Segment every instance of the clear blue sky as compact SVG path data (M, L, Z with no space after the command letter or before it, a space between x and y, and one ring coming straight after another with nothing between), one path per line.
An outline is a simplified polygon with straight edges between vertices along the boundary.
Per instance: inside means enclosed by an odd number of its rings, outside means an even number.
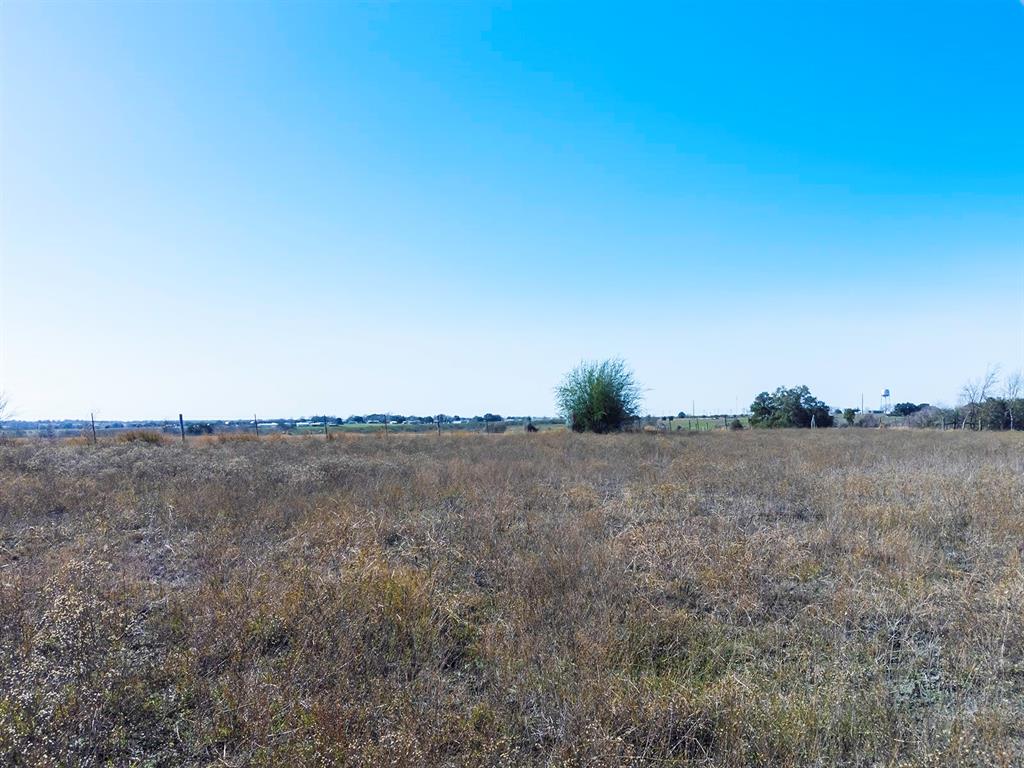
M545 414L553 411L552 390L562 373L582 358L623 356L646 388L646 412L731 411L765 388L805 383L832 405L876 404L885 386L900 400L953 402L962 382L998 362L1007 370L1024 366L1024 7L1019 0L876 2L600 4L76 3L3 2L0 15L0 382L19 417L153 418L369 412Z

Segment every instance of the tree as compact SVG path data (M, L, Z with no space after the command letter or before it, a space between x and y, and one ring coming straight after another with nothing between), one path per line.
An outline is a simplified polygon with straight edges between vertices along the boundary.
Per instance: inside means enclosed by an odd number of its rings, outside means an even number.
M978 415L982 429L993 431L1000 431L1009 428L1010 420L1010 410L1008 401L1001 398L989 397L979 404Z
M929 405L924 405L921 409L907 417L905 423L907 426L920 428L935 427L949 423L956 424L956 416L955 412L948 412L941 408Z
M585 361L564 376L562 383L556 388L556 402L559 413L576 432L590 431L604 433L621 429L625 422L636 417L641 400L641 392L632 372L621 359L610 359L602 361Z
M677 415L677 418L682 419L686 418L686 415L684 411L680 411Z
M814 397L806 385L792 388L778 387L773 394L766 391L759 394L751 404L750 426L765 428L786 427L809 427L813 424L819 427L832 427L834 420L829 408L824 402Z
M848 426L853 426L856 417L857 410L852 408L845 408L842 413L844 419Z
M1017 427L1015 411L1021 410L1021 405L1020 400L1024 382L1021 371L1017 371L1008 375L1004 381L1003 392L1004 399L1006 400L1009 420L1009 429L1013 430ZM0 405L0 415L2 415L2 405Z
M857 427L868 428L876 428L881 426L881 417L875 413L868 412L863 414L862 414L857 422Z
M966 382L961 391L961 400L963 404L963 419L962 428L966 429L969 423L974 428L981 428L981 422L979 416L980 405L989 397L998 380L998 366L994 367L990 366L980 378Z
M905 402L903 403L897 403L891 410L891 414L895 416L908 416L919 411L928 405L926 402L919 405L909 402Z

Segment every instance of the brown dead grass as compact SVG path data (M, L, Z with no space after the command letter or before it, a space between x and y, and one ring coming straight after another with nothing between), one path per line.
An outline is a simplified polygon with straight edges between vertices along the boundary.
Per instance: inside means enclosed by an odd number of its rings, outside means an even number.
M1024 763L1024 445L1017 435L823 430L588 437L564 433L283 439L70 445L27 441L0 445L0 761L14 765L662 766L703 765L1012 766Z

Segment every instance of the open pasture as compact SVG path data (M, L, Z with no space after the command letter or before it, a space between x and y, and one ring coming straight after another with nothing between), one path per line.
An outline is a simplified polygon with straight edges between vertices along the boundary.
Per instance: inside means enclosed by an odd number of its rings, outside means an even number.
M10 765L629 766L1011 766L1024 764L1024 444L1018 435L884 430L805 430L613 435L537 434L339 435L332 441L298 438L86 445L26 440L0 445L0 762Z

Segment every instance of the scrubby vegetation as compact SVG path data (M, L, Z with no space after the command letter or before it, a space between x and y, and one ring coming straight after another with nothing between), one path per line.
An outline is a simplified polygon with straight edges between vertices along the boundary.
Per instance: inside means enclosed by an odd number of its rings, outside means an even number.
M556 390L556 402L558 411L573 431L579 432L588 431L603 433L619 430L628 422L636 418L641 400L641 391L632 372L622 360L613 359L602 361L588 361L582 363L568 373Z
M587 435L565 433L315 438L80 445L24 441L0 445L0 763L7 765L619 766L752 765L1014 766L1024 763L1024 576L1024 451L1018 435L961 432L725 430L714 433Z
M756 427L768 428L809 427L833 427L834 420L829 407L822 401L814 397L806 385L792 388L779 387L772 393L765 391L758 394L751 406L750 425Z

